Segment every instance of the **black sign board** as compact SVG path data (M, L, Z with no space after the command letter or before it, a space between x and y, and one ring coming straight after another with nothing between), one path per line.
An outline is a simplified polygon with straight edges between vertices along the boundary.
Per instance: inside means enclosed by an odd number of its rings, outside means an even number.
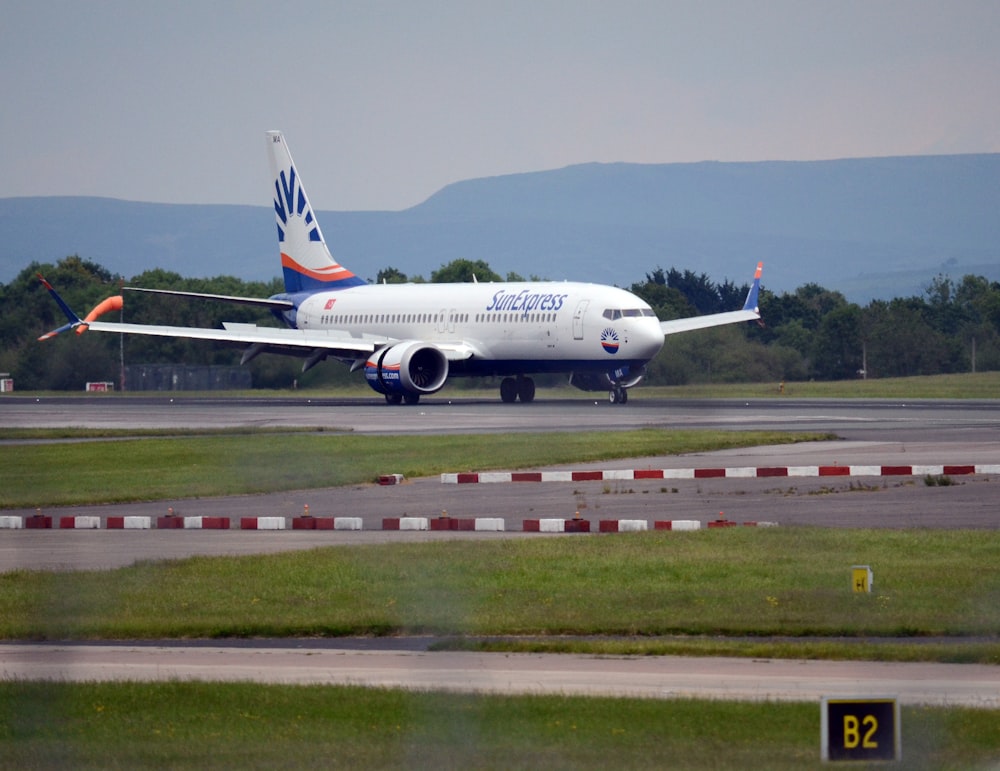
M901 743L899 707L895 698L860 697L856 698L824 698L822 704L822 739L821 756L823 760L836 761L899 761L901 756Z

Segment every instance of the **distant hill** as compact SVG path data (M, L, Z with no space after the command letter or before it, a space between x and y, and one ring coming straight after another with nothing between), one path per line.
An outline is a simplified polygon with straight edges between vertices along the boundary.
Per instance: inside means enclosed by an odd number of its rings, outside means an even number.
M933 276L943 272L955 278L971 272L1000 281L1000 154L787 162L664 164L583 164L559 170L476 179L449 185L418 206L400 212L319 212L320 223L335 255L358 274L370 278L387 265L423 277L454 258L484 259L498 272L629 285L658 266L706 272L713 280L747 281L757 260L765 260L764 284L774 291L790 291L809 281L841 291L854 301L920 294ZM0 282L8 282L31 261L52 262L75 253L128 277L155 266L190 276L232 275L262 281L279 275L273 214L269 206L169 205L96 198L53 197L0 199Z

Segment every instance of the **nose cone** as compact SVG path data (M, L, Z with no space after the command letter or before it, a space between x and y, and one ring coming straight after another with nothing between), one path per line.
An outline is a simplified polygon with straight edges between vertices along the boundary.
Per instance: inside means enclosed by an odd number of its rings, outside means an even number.
M656 317L643 317L634 320L628 335L628 350L630 358L648 360L654 358L663 346L664 342L664 337L659 321Z

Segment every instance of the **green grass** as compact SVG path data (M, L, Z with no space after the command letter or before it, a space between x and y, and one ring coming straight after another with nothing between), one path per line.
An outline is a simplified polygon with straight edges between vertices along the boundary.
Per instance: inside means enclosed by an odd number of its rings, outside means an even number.
M786 653L829 658L903 658L1000 663L1000 534L992 531L868 531L804 528L757 529L734 528L690 533L651 532L644 534L318 548L313 551L242 557L201 557L172 562L148 562L117 570L67 573L22 571L0 575L0 638L207 638L419 634L544 638L496 644L532 649L638 653L709 652L760 654L766 636L790 637ZM873 566L875 592L855 595L850 588L850 567L858 563ZM897 638L898 649L867 638ZM946 638L922 644L926 636Z
M819 705L788 703L749 704L688 700L644 700L612 698L458 695L325 686L276 686L171 682L159 684L63 684L0 682L0 769L291 768L379 768L720 769L821 767ZM986 768L1000 759L1000 710L902 708L903 768Z
M234 427L198 429L186 428L182 430L175 429L135 428L128 429L63 427L55 428L0 428L0 440L21 442L29 441L90 440L116 439L161 438L198 437L280 435L308 433L343 433L351 430L326 427L317 428L307 427L272 427L232 426Z
M633 392L634 398L825 398L843 399L866 398L903 399L1000 399L1000 372L986 372L897 378L833 381L785 381L783 392L779 390L779 382L762 383L694 384L682 386L641 386Z
M826 434L792 434L777 432L669 431L647 429L617 432L582 432L491 435L488 442L476 435L418 436L366 436L320 433L206 435L85 442L63 442L21 445L5 454L0 469L0 508L30 507L228 495L323 487L374 482L381 473L402 473L411 478L447 472L516 468L627 457L651 456L831 438Z
M631 392L631 398L764 398L768 397L807 398L1000 399L1000 371L889 378L880 378L833 381L786 381L783 394L779 392L779 381L759 383L695 383L679 386L662 386L641 384ZM376 401L381 400L362 381L342 386L295 390L255 390L224 392L161 392L160 397L179 399L191 397L299 398L303 400L319 398L365 398ZM481 380L457 380L429 399L497 399L497 383ZM606 392L584 392L570 386L543 387L539 385L536 399L606 400ZM70 396L82 399L126 399L134 397L149 398L150 392L130 392L107 394L87 394L80 392L29 392L42 398L49 396L63 398Z

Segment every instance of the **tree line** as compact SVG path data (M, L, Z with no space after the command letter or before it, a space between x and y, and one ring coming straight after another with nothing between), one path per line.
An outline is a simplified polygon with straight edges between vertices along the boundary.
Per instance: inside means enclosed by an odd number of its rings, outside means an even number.
M752 382L870 378L1000 370L1000 283L969 274L957 281L940 274L920 296L872 301L863 306L848 301L841 293L811 283L778 295L762 287L759 300L763 323L730 326L671 336L650 366L646 383L664 385L709 382ZM130 335L66 334L42 343L36 337L66 322L64 316L36 278L41 272L81 316L108 295L118 294L123 280L95 262L72 256L53 264L30 264L10 284L0 284L0 372L11 372L18 390L80 390L87 381L109 380L119 384L122 364L238 365L243 349L198 341ZM740 308L749 287L726 281L717 283L704 273L658 267L628 288L649 303L662 320ZM128 292L122 316L127 322L220 328L223 321L279 325L267 311L239 305ZM249 282L229 276L193 280L159 268L131 277L129 285L239 296L266 297L284 291L279 277L269 282ZM350 382L346 366L320 366L301 376L298 359L264 355L249 363L255 388L309 387ZM504 281L484 261L456 260L431 273L431 282ZM424 281L388 266L378 273L378 282ZM506 280L524 280L511 272Z

